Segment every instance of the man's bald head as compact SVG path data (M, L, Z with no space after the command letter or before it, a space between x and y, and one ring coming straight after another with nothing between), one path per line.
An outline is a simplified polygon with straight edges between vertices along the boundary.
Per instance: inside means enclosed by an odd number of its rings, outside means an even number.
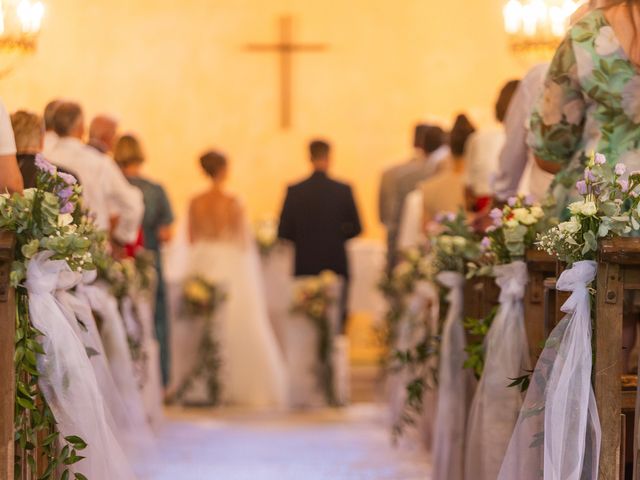
M97 115L91 122L89 132L89 144L95 148L105 153L112 151L114 146L117 133L118 124L117 120L110 116L106 115Z

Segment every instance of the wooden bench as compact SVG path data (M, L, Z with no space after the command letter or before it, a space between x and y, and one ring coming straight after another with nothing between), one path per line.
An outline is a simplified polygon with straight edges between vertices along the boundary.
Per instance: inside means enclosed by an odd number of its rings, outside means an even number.
M9 276L14 255L15 241L15 236L6 232L0 232L0 480L14 480L14 418L15 378L13 358L14 354L15 321L16 309L14 292L9 283Z
M636 389L621 389L622 359L622 340L624 291L640 291L640 238L619 238L601 242L598 259L595 329L594 334L595 355L594 376L594 388L602 430L602 445L600 463L599 479L605 480L623 479L625 463L638 463L638 448L629 444L633 457L625 461L625 436L628 443L633 443L634 434L624 435L626 425L635 425L627 421L627 416L633 416L636 410ZM633 475L634 480L640 478L640 471L636 465ZM639 422L636 414L635 428L629 429L638 432Z
M539 250L531 249L526 252L526 260L529 277L524 300L525 326L529 343L530 356L534 365L542 350L544 341L550 332L549 326L545 320L546 316L545 300L547 296L545 289L545 281L556 276L557 262L556 258L551 256L545 252Z

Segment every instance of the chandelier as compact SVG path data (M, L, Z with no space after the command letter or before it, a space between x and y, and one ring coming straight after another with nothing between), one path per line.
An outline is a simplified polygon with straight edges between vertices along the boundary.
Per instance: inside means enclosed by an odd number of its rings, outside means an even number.
M510 47L515 53L546 57L551 56L561 41L567 29L571 17L581 3L577 0L509 0L503 10L505 30L509 37Z
M0 0L0 51L3 53L20 53L22 54L34 52L37 45L37 38L39 34L44 13L44 6L41 1L25 0Z

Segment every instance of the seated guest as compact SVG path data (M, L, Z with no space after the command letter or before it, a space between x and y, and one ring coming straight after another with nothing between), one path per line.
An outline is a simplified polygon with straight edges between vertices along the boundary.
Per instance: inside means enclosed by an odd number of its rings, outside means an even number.
M469 139L465 152L466 174L466 186L467 206L470 211L481 212L490 208L493 194L493 183L498 166L499 157L505 142L505 133L502 125L497 125L492 127L485 127L475 132ZM502 88L495 106L495 118L500 124L504 122L511 99L519 84L518 80L512 80Z
M45 106L43 118L45 128L44 143L42 151L46 157L48 152L53 148L58 139L58 137L53 128L53 119L56 109L63 101L59 99L54 99Z
M423 182L408 196L404 206L398 245L400 249L405 249L423 244L425 240L425 234L432 230L432 224L438 214L445 212L456 212L461 208L465 208L464 187L465 172L463 152L466 141L474 131L474 127L465 115L458 115L450 135L450 149L451 153L443 162L437 173ZM425 136L425 149L429 150L441 148L445 141L444 132L438 127L430 127Z
M113 118L104 114L102 114L95 117L91 122L89 130L89 136L88 145L92 147L103 154L107 154L113 151L118 128L118 122Z
M84 132L84 119L81 107L74 102L63 102L55 110L53 121L54 130L59 139L51 150L47 154L47 158L56 165L76 172L83 187L83 197L86 207L94 215L98 227L111 232L112 240L120 244L133 243L137 238L144 211L142 195L140 191L129 184L120 170L111 158L82 143ZM114 226L111 221L113 214L117 219Z
M142 245L147 249L155 253L157 257L156 266L158 278L158 285L156 293L155 320L156 335L160 344L163 381L166 386L168 382L170 360L168 322L165 288L162 271L161 246L170 240L172 235L171 227L174 217L169 200L163 187L141 176L141 168L145 160L144 154L137 138L131 135L123 135L115 145L114 158L131 184L140 189L143 195L145 212L142 223Z
M23 189L23 181L16 159L16 150L14 137L10 119L7 110L0 99L0 193L10 192L8 193L21 192Z

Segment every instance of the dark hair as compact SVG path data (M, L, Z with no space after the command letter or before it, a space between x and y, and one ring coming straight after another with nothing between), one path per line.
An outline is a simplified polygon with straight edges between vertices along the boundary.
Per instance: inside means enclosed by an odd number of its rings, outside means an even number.
M414 144L413 144L415 148L420 148L423 143L423 139L424 137L425 131L428 127L428 125L426 124L418 124L415 126L414 133Z
M445 134L441 127L435 126L427 126L424 130L421 147L428 154L432 153L445 144Z
M53 129L55 133L62 137L69 136L76 123L82 116L83 112L79 104L72 102L61 102L55 110L53 117Z
M212 178L216 178L227 166L227 160L224 154L212 150L203 154L200 158L200 163L204 171Z
M62 102L60 99L54 99L48 103L45 107L43 116L44 122L45 130L49 131L53 130L53 120L55 112L58 107Z
M466 143L469 137L475 132L475 128L471 122L465 114L458 114L456 118L450 134L450 144L452 155L456 157L462 156L464 152Z
M328 156L331 148L329 143L325 141L321 140L313 140L309 145L309 149L310 157L312 161L324 159Z
M520 83L520 80L511 80L505 84L501 90L496 103L495 108L495 112L496 118L499 122L503 122L506 116L508 108L512 99L512 98Z

